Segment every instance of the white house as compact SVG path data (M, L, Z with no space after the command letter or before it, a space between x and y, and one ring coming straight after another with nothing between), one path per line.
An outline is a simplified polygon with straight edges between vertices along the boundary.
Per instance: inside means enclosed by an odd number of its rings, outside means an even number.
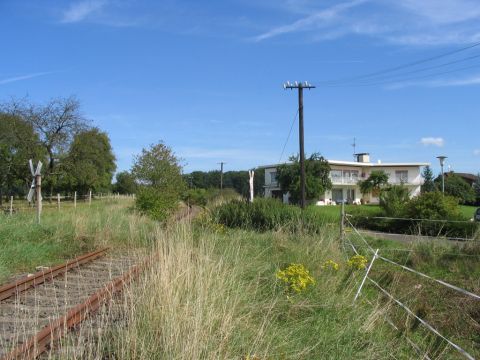
M331 167L330 178L332 182L332 189L328 191L317 200L319 204L340 203L344 201L348 203L378 203L379 199L372 194L362 195L359 188L358 182L367 178L373 170L383 171L389 175L389 184L403 184L409 188L411 197L418 195L423 181L421 174L421 168L430 164L427 163L382 163L379 161L375 163L370 162L370 158L368 153L356 154L358 161L347 161L327 160ZM272 165L262 166L265 170L265 197L281 198L284 202L288 202L288 194L283 194L276 179L277 168L280 164Z

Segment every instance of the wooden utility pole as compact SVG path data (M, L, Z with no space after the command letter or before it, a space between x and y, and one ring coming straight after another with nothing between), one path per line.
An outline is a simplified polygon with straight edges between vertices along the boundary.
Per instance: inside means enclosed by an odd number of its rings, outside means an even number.
M284 84L284 89L298 89L299 117L299 130L300 164L300 169L301 191L301 208L304 209L306 204L306 188L305 163L304 140L304 124L303 101L303 89L311 89L316 87L314 86L305 81L306 82L296 82L292 84L288 82Z
M219 164L221 165L220 174L220 188L223 192L223 174L224 164L227 164L224 162L220 162Z

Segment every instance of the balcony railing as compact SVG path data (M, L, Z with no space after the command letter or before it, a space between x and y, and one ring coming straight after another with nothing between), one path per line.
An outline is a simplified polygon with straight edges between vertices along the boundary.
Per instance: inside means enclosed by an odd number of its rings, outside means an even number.
M357 184L359 179L358 178L344 177L330 177L330 179L334 185L339 185L344 184L353 185Z
M330 181L331 180L333 185L355 185L357 184L359 180L363 180L363 178L341 177L330 177ZM395 179L389 179L388 183L394 185L398 185L402 184L407 185L422 185L422 183L421 179L410 179L407 181L402 181Z

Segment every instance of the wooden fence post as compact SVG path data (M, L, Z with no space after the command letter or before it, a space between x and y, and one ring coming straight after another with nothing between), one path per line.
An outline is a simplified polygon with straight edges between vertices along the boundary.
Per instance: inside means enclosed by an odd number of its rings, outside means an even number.
M10 215L13 215L13 196L11 196L10 199L10 207L9 211Z
M41 175L35 175L35 181L36 199L37 217L37 221L39 225L41 221L42 204L41 187Z
M60 210L60 195L61 194L57 193L57 209Z
M89 194L89 207L91 205L92 197L92 193L90 189Z
M77 205L77 193L75 190L74 195L74 209L76 209Z

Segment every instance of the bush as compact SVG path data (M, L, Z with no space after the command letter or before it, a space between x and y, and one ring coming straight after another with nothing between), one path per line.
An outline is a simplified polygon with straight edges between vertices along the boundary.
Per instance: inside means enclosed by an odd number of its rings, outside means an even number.
M157 143L159 144L153 145L146 149L142 149L141 155L135 157L134 164L132 168L132 174L135 178L136 183L142 184L138 192L136 199L136 207L142 212L150 216L156 220L166 220L167 218L177 206L181 196L184 192L185 184L182 178L180 161L175 155L171 149L162 142Z
M152 187L141 187L138 191L136 197L136 207L143 213L149 216L154 220L163 221L167 219L177 207L178 203L178 199L177 194L170 192L165 192L159 189Z
M321 214L313 208L308 208L302 212L299 207L291 205L286 205L275 199L257 199L252 203L236 200L215 207L212 211L212 216L215 221L228 227L255 230L259 231L278 230L282 229L291 232L319 233L322 229L324 221Z
M370 217L361 215L352 217L351 221L356 227L385 232L406 234L436 236L441 236L465 238L470 238L474 237L478 227L475 223L463 222L455 222L458 221L468 221L463 216L458 205L458 201L455 197L445 196L439 192L428 192L407 201L402 205L400 200L403 195L402 190L396 189L392 193L384 195L383 200L384 202L381 209L382 213L374 215ZM376 216L385 216L403 218L405 219L385 219L371 218ZM440 220L438 221L426 221L428 220ZM451 222L443 220L450 220Z
M402 185L393 185L386 189L382 190L380 197L380 206L383 210L386 216L397 217L403 216L405 206L410 200L409 196L409 192L408 188Z
M190 205L206 206L208 198L207 190L203 189L190 189L188 190L187 190L183 197L183 200Z

